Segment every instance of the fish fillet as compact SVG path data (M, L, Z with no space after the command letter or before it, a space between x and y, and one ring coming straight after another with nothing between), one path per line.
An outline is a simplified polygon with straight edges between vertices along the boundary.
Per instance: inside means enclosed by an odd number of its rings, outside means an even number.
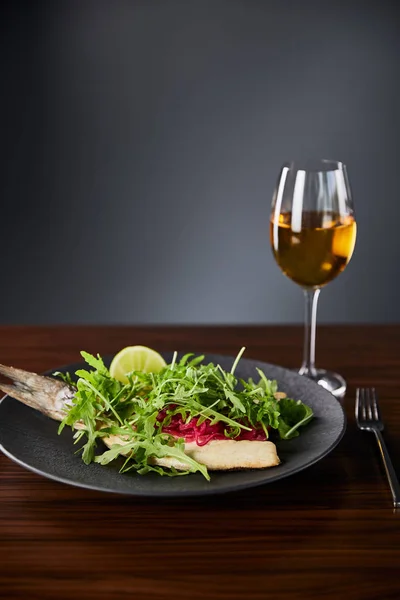
M200 463L205 465L209 470L228 470L251 469L258 469L276 466L280 464L275 444L271 441L225 440L214 440L203 446L199 446L194 442L184 444L184 452L190 457ZM161 458L155 458L151 461L157 465L170 468L173 467L179 470L188 470L191 468L174 457L165 457ZM115 443L120 445L126 443L119 437L113 435L103 439L107 446L112 447Z

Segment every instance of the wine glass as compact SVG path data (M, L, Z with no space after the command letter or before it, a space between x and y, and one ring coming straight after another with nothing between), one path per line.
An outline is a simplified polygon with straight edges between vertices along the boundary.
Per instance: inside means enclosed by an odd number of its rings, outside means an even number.
M318 159L314 160L288 162L282 166L272 200L272 210L270 222L270 236L272 249L275 259L283 273L303 288L305 297L305 328L303 361L299 373L316 381L334 395L339 398L345 393L346 383L342 376L336 373L315 367L315 349L317 305L321 288L331 281L342 272L350 260L354 249L356 237L356 224L351 193L346 167L342 162Z

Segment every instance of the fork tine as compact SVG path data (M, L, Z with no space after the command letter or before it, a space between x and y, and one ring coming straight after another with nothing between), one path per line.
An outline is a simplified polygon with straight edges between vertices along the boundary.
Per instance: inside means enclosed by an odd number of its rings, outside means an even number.
M373 416L372 415L372 406L371 389L369 388L367 388L366 393L366 405L367 415L369 420L372 420Z
M357 388L356 393L356 401L355 412L356 420L365 420L366 416L365 405L365 389L363 388Z
M360 415L362 420L366 420L366 413L365 398L366 390L363 388L361 388L360 391Z
M359 421L360 413L360 388L357 388L356 391L355 413L355 417L357 422Z
M380 420L380 412L377 395L374 387L371 391L372 397L372 398L373 418L376 420Z

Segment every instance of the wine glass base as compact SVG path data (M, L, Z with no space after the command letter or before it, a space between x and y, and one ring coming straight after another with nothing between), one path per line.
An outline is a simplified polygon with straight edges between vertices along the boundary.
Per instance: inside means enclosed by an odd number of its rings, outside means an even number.
M315 381L324 388L335 396L335 397L340 398L345 394L347 386L346 382L342 376L334 372L329 371L321 369L317 369L314 376L310 374L304 373L299 373Z

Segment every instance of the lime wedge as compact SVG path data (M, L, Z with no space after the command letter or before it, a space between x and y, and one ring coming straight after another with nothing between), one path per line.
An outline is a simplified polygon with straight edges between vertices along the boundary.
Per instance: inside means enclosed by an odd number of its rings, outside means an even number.
M128 383L128 379L126 375L134 371L140 371L148 373L152 372L156 373L166 366L166 363L162 356L153 349L143 346L134 346L126 347L119 352L113 359L110 366L110 375L123 383Z

